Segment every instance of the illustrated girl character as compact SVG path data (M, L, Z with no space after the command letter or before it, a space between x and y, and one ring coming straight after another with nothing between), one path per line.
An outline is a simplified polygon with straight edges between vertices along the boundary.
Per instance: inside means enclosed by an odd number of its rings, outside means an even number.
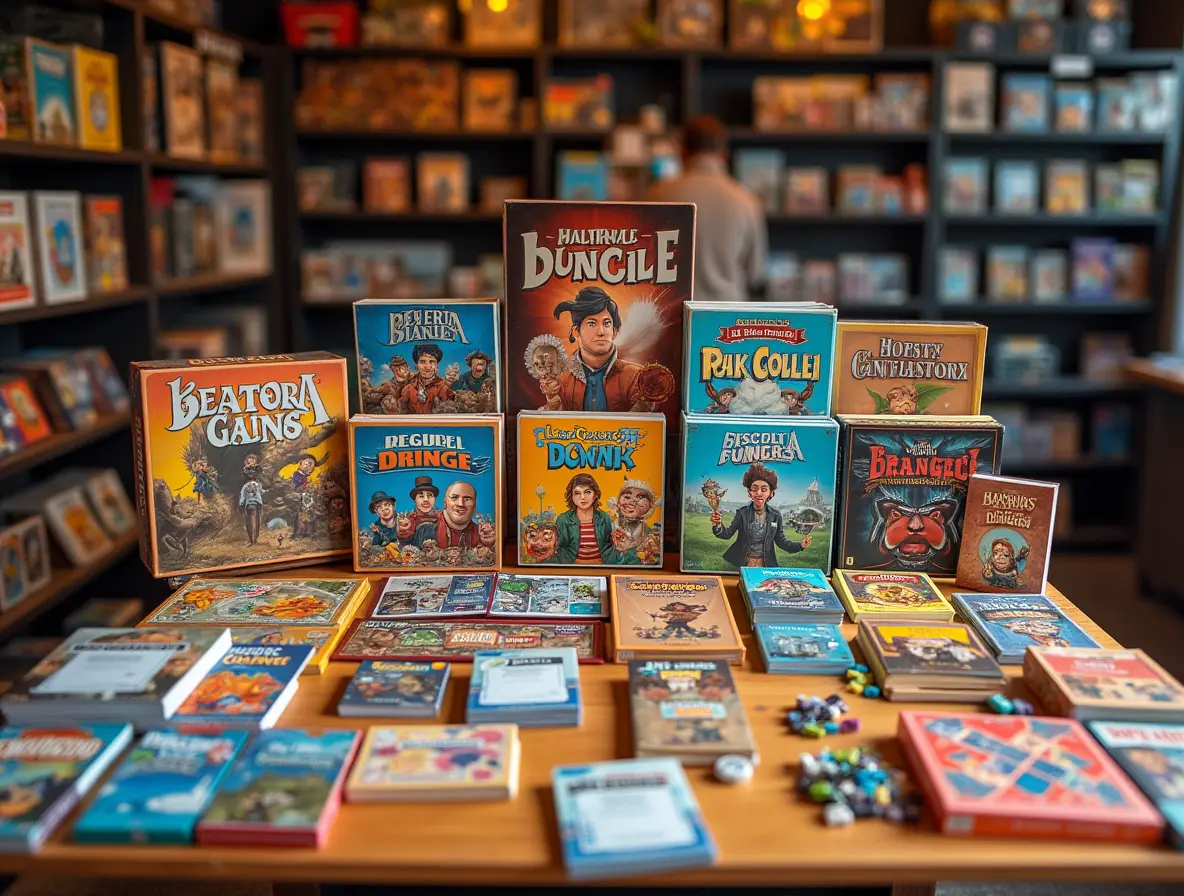
M631 551L623 553L613 547L612 533L613 523L608 513L600 508L601 489L595 479L586 472L572 476L565 489L565 500L568 510L556 517L559 542L553 561L562 564L608 564L637 563L636 554Z
M1030 548L1026 545L1017 553L1011 541L1005 538L999 538L992 541L987 561L983 566L982 575L984 583L996 587L1014 590L1020 588L1023 583L1019 576L1025 567Z

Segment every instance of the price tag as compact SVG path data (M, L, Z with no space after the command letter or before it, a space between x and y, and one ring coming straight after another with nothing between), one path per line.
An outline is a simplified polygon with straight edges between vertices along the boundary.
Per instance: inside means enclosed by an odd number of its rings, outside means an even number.
M225 61L236 65L242 62L243 50L241 43L224 35L202 29L195 31L194 40L195 49L203 55Z
M1063 78L1088 78L1093 76L1093 62L1091 57L1082 55L1055 55L1051 61L1051 73L1054 77Z

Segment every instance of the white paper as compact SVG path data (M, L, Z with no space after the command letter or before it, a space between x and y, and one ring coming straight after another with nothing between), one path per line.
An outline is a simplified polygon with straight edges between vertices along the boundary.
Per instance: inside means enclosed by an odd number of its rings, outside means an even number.
M75 653L65 665L42 683L30 689L33 694L95 694L107 692L122 693L142 693L167 660L177 653L172 649L127 651L82 651Z
M669 789L657 786L648 788L639 787L605 791L591 790L573 796L580 823L579 828L580 850L587 853L639 852L680 847L693 844L697 838L694 829L680 809Z
M563 663L558 657L553 662L524 665L511 665L495 661L484 668L480 704L493 706L502 705L560 703L566 702L568 695Z

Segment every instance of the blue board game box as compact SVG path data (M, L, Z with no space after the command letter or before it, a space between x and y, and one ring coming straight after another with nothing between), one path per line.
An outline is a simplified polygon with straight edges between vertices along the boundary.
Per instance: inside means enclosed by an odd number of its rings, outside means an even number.
M575 201L604 200L609 199L609 165L605 153L581 150L561 150L557 156L556 195L558 199Z
M501 562L503 487L503 428L500 414L459 416L421 415L398 417L356 416L349 421L350 460L353 473L352 512L355 520L354 569L366 572L381 570L408 572L423 569L497 569Z
M740 591L748 609L751 622L793 621L838 624L842 621L844 610L826 575L819 569L797 569L746 567L739 570Z
M363 413L382 414L452 414L497 412L501 410L502 380L500 357L499 302L491 299L404 300L368 299L353 303L358 367L358 401Z
M832 307L810 303L771 304L700 302L688 302L684 307L684 409L689 413L789 416L830 416L831 407L837 311Z
M398 661L366 660L359 665L337 707L338 715L345 717L373 716L395 718L435 718L438 714L450 676L451 664L441 661Z
M247 731L232 731L200 733L168 728L149 730L128 754L73 828L74 840L86 843L130 843L187 844L192 842L195 826L249 735Z
M34 141L58 144L76 144L77 138L71 52L63 46L30 38L25 42L30 76L29 89L34 120Z
M578 657L573 647L482 650L474 656L466 709L466 720L469 724L511 722L523 727L578 725L582 714Z
M841 674L855 663L854 657L838 625L827 624L762 623L754 626L754 634L767 672L795 674Z
M955 593L949 598L960 616L975 628L995 653L1000 662L1021 663L1028 647L1056 647L1097 648L1101 646L1075 623L1064 615L1053 601L1041 594Z
M834 520L838 426L832 419L800 418L791 422L783 418L693 415L684 415L681 547L682 571L732 573L742 567L788 567L831 570L831 535Z
M1184 725L1147 723L1094 721L1086 723L1092 734L1150 800L1168 823L1170 843L1178 849L1184 849Z

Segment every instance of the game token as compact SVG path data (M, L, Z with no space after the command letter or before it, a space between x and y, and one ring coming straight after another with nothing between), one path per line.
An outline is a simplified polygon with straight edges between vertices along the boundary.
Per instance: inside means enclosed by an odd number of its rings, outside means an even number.
M717 758L713 767L715 777L723 783L734 784L746 782L752 778L755 770L753 762L743 755L727 754Z

